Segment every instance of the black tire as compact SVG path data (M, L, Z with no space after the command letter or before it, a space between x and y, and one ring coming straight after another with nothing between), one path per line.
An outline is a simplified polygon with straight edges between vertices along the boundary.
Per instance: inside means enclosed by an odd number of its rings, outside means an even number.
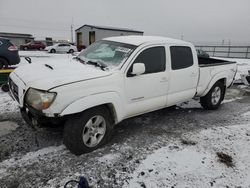
M42 48L41 46L39 49L40 51L44 49Z
M71 49L70 48L69 53L73 54L71 53L74 53L74 51L75 50Z
M56 53L56 50L55 49L51 49L50 52L51 53Z
M65 124L64 131L63 141L67 148L73 153L77 155L81 155L81 154L90 152L98 148L107 142L110 138L111 137L114 124L113 124L109 110L105 107L96 107L85 111L80 114L73 117L67 120ZM106 126L106 130L105 130L102 138L100 138L100 142L96 145L92 147L89 146L84 143L83 136L84 132L88 132L88 136L92 130L87 127L86 128L87 122L88 122L92 119L96 117L96 116L100 117L100 116L105 120ZM95 136L91 136L97 138L98 133L95 133ZM98 127L103 127L104 125L99 124ZM89 135L89 140L87 141L92 140Z
M200 98L200 102L202 107L207 110L213 110L218 109L220 105L224 98L225 94L225 87L223 83L219 81L217 82L216 82L210 90L205 96ZM218 89L220 90L220 94L217 94L217 97L213 97L213 93ZM217 98L217 100L214 99Z
M26 47L24 47L23 50L28 50L28 48Z
M6 59L0 58L0 69L4 68L8 68L8 61Z
M9 87L8 84L3 84L1 87L2 91L7 92L9 91Z

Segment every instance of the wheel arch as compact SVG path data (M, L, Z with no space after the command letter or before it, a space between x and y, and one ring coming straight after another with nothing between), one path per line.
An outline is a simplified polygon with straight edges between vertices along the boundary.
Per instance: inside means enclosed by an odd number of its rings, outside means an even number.
M224 86L224 91L226 90L227 86L227 77L226 79L225 75L221 74L214 76L211 80L207 87L201 96L205 96L210 90L214 85L216 82L221 82Z
M6 57L2 56L0 56L0 58L1 58L7 61L8 64L9 62L9 61Z
M105 93L93 95L81 98L68 105L59 115L60 116L66 116L81 113L92 108L101 107L105 107L109 112L111 116L114 123L116 123L120 122L123 118L123 112L121 100L119 96L119 95L114 92L108 92L110 93Z

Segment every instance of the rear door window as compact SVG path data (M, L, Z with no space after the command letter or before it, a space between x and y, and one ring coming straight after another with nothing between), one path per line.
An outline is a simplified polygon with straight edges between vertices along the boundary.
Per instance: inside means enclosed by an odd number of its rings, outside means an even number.
M187 68L193 65L193 56L192 51L190 47L182 46L172 46L170 47L171 59L171 64L172 70L175 70Z

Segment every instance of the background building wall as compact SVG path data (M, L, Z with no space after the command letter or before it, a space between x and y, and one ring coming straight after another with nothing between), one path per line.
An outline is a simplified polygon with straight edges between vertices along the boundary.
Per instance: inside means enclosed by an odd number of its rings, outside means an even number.
M90 26L85 26L75 31L76 41L77 43L77 33L81 32L82 34L82 45L87 46L85 47L89 46L89 32L94 31L95 31L95 41L97 41L107 37L118 36L136 35L143 35L143 33L132 32L124 31L107 30L89 27ZM77 45L79 45L78 42Z

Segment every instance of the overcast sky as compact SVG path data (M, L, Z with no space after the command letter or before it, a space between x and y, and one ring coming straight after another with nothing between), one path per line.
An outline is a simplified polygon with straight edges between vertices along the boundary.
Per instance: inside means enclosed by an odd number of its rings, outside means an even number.
M250 0L121 0L27 0L0 0L0 32L8 32L27 33L32 34L39 39L43 39L47 36L56 39L70 39L70 26L73 20L74 30L85 24L119 27L145 31L145 35L160 35L180 39L182 35L185 40L196 42L216 42L221 43L223 39L227 43L231 40L231 44L250 44Z

